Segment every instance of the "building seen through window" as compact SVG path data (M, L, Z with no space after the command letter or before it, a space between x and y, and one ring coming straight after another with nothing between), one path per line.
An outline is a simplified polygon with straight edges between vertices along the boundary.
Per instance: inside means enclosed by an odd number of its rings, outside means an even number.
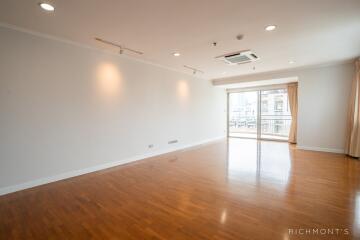
M286 140L288 137L291 121L291 115L288 100L287 89L274 89L276 90L254 91L248 92L230 93L229 98L229 135L232 136L257 138L260 134L260 138L264 138ZM259 100L261 104L257 104Z

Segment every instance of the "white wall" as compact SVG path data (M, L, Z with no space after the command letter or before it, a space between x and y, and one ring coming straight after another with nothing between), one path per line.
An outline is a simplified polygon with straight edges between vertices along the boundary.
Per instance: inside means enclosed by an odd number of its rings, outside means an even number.
M298 130L298 146L301 148L327 151L334 152L344 152L346 131L347 117L349 98L354 70L353 63L336 65L326 67L309 69L298 72L299 79L298 100L299 100L298 119L299 123Z
M345 143L346 126L348 105L352 79L354 75L354 65L352 62L342 63L315 67L265 73L251 75L224 79L218 79L213 81L214 85L221 86L234 85L245 82L262 81L271 79L298 78L298 142L298 147L304 149L335 152L343 152Z
M37 36L0 27L0 194L54 180L82 173L82 169L93 170L100 166L109 166L136 159L140 157L187 146L225 135L226 121L224 110L226 106L226 95L224 90L215 88L207 81L152 65L133 60L128 58ZM168 140L178 139L178 144L168 145ZM155 148L149 149L148 144L153 144Z

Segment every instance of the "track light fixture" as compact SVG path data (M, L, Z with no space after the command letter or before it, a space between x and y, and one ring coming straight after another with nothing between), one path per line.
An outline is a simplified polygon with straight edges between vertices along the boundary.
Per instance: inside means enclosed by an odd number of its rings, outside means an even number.
M144 54L143 52L136 50L131 49L123 46L119 44L115 43L99 38L96 37L95 40L96 40L103 43L114 46L119 48L119 54L123 54L125 50L126 51L129 51L140 55Z
M192 70L194 75L197 73L203 73L201 74L205 73L203 71L189 66L185 65L183 66L186 68Z

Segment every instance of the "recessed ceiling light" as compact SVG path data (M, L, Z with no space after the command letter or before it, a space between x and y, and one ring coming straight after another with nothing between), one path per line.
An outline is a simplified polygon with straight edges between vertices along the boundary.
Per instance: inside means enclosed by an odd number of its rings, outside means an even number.
M225 71L221 73L225 75L227 72Z
M288 62L290 63L288 64L294 64L296 62L292 60Z
M268 25L270 26L266 26L265 30L268 31L272 31L276 29L276 26L274 25Z
M176 57L180 56L180 53L176 52L172 54Z
M54 11L55 9L56 8L52 5L48 3L41 3L39 4L42 9L46 11Z

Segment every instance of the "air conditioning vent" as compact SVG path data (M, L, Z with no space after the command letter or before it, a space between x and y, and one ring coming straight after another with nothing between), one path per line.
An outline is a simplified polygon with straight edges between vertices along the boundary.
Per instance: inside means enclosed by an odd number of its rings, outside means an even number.
M253 62L259 59L256 54L249 50L244 50L246 51L242 51L234 53L224 55L217 57L216 58L221 60L228 64L232 65L248 63Z

